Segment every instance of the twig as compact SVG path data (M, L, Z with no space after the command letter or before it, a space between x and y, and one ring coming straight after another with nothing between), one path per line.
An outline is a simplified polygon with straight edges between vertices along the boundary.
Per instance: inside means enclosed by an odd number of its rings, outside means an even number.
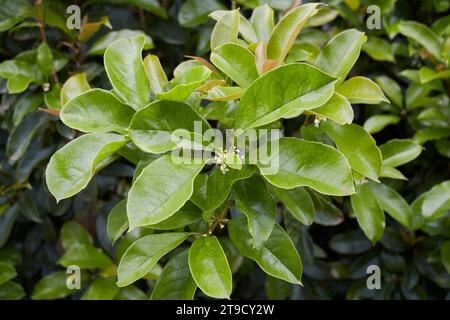
M48 46L48 42L45 31L45 24L42 18L40 9L41 11L42 0L34 0L35 10L35 17L42 41L42 42L47 44ZM59 80L53 66L52 65L51 74L53 81L57 84L59 84Z

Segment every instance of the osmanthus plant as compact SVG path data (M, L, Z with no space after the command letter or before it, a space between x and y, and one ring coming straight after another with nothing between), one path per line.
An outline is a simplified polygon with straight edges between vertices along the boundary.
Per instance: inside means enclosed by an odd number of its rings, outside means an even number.
M127 231L146 230L148 234L134 241L121 257L117 270L117 286L125 287L146 276L165 255L169 257L152 292L152 299L192 299L198 286L209 297L229 298L233 288L232 278L243 256L255 261L268 275L295 284L301 284L302 272L301 257L285 229L289 225L276 204L282 204L296 221L306 225L314 222L317 207L331 205L331 198L350 197L352 211L363 231L374 244L384 232L384 211L407 227L412 227L413 217L406 202L393 189L379 182L379 177L400 175L395 167L414 159L421 150L418 146L413 153L396 153L397 146L390 142L380 149L365 128L353 123L353 104L375 104L388 101L376 83L365 77L347 77L357 60L367 36L353 28L334 35L315 57L289 56L303 28L324 6L316 2L293 8L275 24L273 10L267 6L256 7L248 20L237 10L212 12L212 17L217 20L211 36L211 63L197 56L175 68L173 80L168 80L156 55L141 56L146 41L142 35L115 41L104 52L104 65L113 90L91 89L83 75L74 75L63 85L61 92L64 102L60 117L65 125L85 133L58 150L50 160L46 172L47 187L58 201L71 197L86 188L94 174L121 156L137 166L127 198L115 205L108 218L108 235L112 242L119 241ZM233 129L241 135L265 129L280 129L284 136L269 141L279 147L268 157L279 165L274 172L265 161L248 162L247 150L221 149L211 137L200 137L200 143L172 139L183 131L195 141L199 134L198 127L204 132L212 128L220 130ZM213 151L208 159L189 158L185 161L174 155L179 148L195 156L198 150ZM299 128L292 135L288 125L293 123ZM238 140L238 133L231 142Z

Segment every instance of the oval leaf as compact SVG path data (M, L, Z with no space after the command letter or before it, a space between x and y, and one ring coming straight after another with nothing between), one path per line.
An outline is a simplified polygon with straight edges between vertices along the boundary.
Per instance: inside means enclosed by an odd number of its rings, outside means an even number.
M203 292L209 296L220 299L229 298L232 290L232 274L225 254L218 240L214 235L210 237L200 237L193 243L189 251L189 266L192 275L197 285Z
M161 257L162 257L186 240L190 233L164 233L162 234L152 234L141 238L135 241L125 252L121 259L117 270L118 276L117 286L121 287L126 286L141 278L153 269Z
M46 170L46 180L49 190L55 197L59 201L63 199L71 197L86 187L96 170L98 165L107 158L124 146L128 142L125 138L119 135L108 133L93 133L86 134L74 140L67 144L55 153L50 160Z

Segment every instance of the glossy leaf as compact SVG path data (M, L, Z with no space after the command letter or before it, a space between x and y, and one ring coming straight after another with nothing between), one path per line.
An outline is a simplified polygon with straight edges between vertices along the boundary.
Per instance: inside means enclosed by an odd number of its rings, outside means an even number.
M258 74L255 63L255 57L249 50L238 44L230 43L226 43L216 48L211 54L211 60L214 65L229 77L240 86L244 88L248 87L254 80L258 78Z
M184 250L172 258L165 266L154 288L151 296L151 300L193 300L197 286L193 278L192 278L188 260L188 250Z
M439 39L432 29L421 23L413 21L402 21L399 26L399 32L407 37L411 38L419 43L433 55L436 59L441 59L442 55L442 47L441 43Z
M381 238L384 232L385 224L385 217L383 212L377 199L367 185L356 185L356 194L351 195L351 205L359 225L371 242L374 244Z
M180 24L185 27L193 27L208 21L208 14L216 10L224 10L225 8L221 2L217 0L208 1L200 0L187 0L181 7L178 13L178 20Z
M68 275L65 271L59 271L44 277L35 285L31 297L34 300L46 300L63 298L72 294L75 291L67 287L66 283Z
M206 237L201 237L194 241L189 251L189 266L192 275L198 287L206 294L211 297L218 298L229 298L232 290L232 274L225 254L218 240L215 236L210 236Z
M375 115L367 119L364 124L364 128L368 133L373 134L378 132L382 130L387 126L395 124L397 124L402 119L398 116L394 115L386 115L383 114L379 115Z
M353 77L346 81L341 85L337 88L337 92L346 97L351 103L372 104L377 104L381 102L389 102L381 90L376 83L369 79L364 77Z
M406 227L409 227L411 219L412 213L411 209L408 204L399 193L385 184L369 182L367 185L369 189L373 192L379 203L382 209L395 219Z
M218 168L209 175L202 173L197 176L194 182L194 192L191 200L197 205L205 211L212 211L218 208L227 198L234 183L239 180L249 178L254 172L254 168L245 165L241 170L236 170L232 169L225 174L223 174Z
M293 216L296 219L303 224L308 225L312 224L314 220L315 212L314 204L309 194L304 187L298 187L293 189L287 190L279 188L272 186L270 189L276 196L286 207L286 208Z
M141 30L136 30L122 29L124 30L112 31L108 32L107 34L101 37L94 42L88 51L87 55L100 55L104 54L108 46L114 42L118 40L134 37L138 35L143 35L145 38L144 50L148 50L154 48L153 40Z
M128 195L127 208L127 212L131 230L139 226L151 225L162 221L168 218L184 205L185 202L191 197L193 190L193 181L205 164L177 164L173 162L170 155L159 158L146 167L135 181Z
M104 55L105 70L112 85L115 93L122 100L137 110L147 105L150 100L150 87L142 59L141 53L145 45L145 37L142 35L138 35L132 38L127 38L116 41L109 45Z
M195 132L196 124L200 124L197 129L204 131L210 128L209 124L206 121L196 110L187 104L182 102L158 100L152 103L148 106L135 113L130 125L130 136L133 141L141 150L151 153L162 153L174 149L177 145L177 141L172 134L177 130L184 129L190 132Z
M126 144L127 140L121 136L115 134L105 133L93 133L84 135L72 141L56 152L51 158L46 171L46 180L48 188L58 201L71 197L86 187L98 167L106 159Z
M73 98L90 89L91 89L86 77L86 73L79 73L68 78L61 89L60 96L61 105L65 105L69 100Z
M127 230L129 225L128 222L128 218L126 210L126 198L115 205L111 211L108 216L107 225L107 229L108 237L113 244L118 240L123 233Z
M322 122L321 127L336 144L338 148L345 156L348 160L352 169L373 180L377 181L381 170L382 160L380 151L376 145L375 140L361 127L354 124L342 126L337 125L330 122Z
M78 223L74 221L67 221L62 227L60 233L60 238L62 245L65 250L68 250L73 247L82 246L87 246L92 245L93 241L92 238L86 229L84 228Z
M113 278L106 278L99 275L94 281L89 288L81 298L83 300L111 300L115 298L119 292L119 288L117 287Z
M257 35L258 41L262 42L266 42L269 38L274 28L274 12L272 8L266 4L258 7L253 10L251 18L251 23Z
M279 155L272 155L272 157L279 157L279 170L274 174L259 165L261 172L270 183L278 187L285 189L290 189L301 186L308 186L317 191L322 193L334 195L348 195L354 192L351 172L349 164L342 154L333 148L321 143L307 141L294 138L281 138L279 142Z
M353 108L348 100L343 96L336 92L334 92L332 96L323 106L313 109L311 112L322 117L332 120L338 124L348 124L352 123L354 116Z
M92 89L82 93L71 99L64 106L60 114L60 117L64 124L72 128L85 132L107 132L114 131L124 134L128 127L134 114L134 110L121 102L110 92L100 89Z
M273 30L267 44L267 58L282 63L286 57L298 35L309 18L318 12L317 7L321 4L317 3L311 3L309 4L302 5L292 10L279 21Z
M84 269L107 268L111 266L112 262L108 256L99 249L91 245L85 245L81 245L73 246L67 249L63 256L59 259L59 263L63 266L68 267L72 265L76 265Z
M142 237L133 243L125 252L120 261L117 272L118 274L118 280L117 284L120 288L126 286L145 276L155 266L159 259L174 249L187 239L190 233L165 233L161 234L153 234Z
M159 58L155 55L147 55L143 62L151 89L155 94L161 93L168 83L167 77L160 63Z
M256 247L269 238L275 223L276 207L275 203L264 182L260 177L255 175L247 179L236 182L233 188L233 193L236 203L238 209L246 215L248 223L248 229L255 242Z
M245 217L233 218L228 224L228 230L231 241L241 254L255 261L260 266L263 271L272 276L286 281L292 283L297 284L301 284L302 268L302 263L299 255L292 241L287 234L278 224L274 226L271 236L260 246L254 248L252 237L246 227Z
M303 111L313 109L319 107L327 102L333 94L335 79L329 75L316 68L306 64L301 63L285 65L275 69L265 74L252 83L248 88L236 110L236 127L246 129L261 126L272 122L288 115L299 114Z
M380 76L375 78L376 83L377 83L390 100L394 104L399 107L403 107L403 94L401 89L397 82L390 78L386 76Z
M393 139L384 144L380 146L380 150L382 154L384 166L396 167L402 165L411 161L418 157L421 153L423 148L412 140L407 140Z
M361 49L367 38L363 33L354 29L350 29L342 32L333 37L322 50L316 60L316 66L329 73L344 80L356 62L360 54Z
M211 51L213 51L218 47L223 44L230 42L236 42L239 30L239 24L240 16L238 10L233 10L228 12L222 17L220 19L215 25L211 35Z

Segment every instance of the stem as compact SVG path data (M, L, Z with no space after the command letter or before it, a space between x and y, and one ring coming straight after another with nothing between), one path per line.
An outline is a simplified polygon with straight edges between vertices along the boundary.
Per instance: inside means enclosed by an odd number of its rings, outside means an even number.
M218 225L228 222L228 218L227 220L226 218L230 205L231 204L227 203L220 213L217 215L216 216L212 223L209 226L208 231L208 235L212 235L212 234Z
M34 0L35 10L35 17L39 30L42 41L42 42L47 44L48 46L48 42L45 31L45 24L43 21L41 14L41 10L42 0ZM51 77L52 76L53 81L57 84L59 84L59 80L57 75L52 65Z

